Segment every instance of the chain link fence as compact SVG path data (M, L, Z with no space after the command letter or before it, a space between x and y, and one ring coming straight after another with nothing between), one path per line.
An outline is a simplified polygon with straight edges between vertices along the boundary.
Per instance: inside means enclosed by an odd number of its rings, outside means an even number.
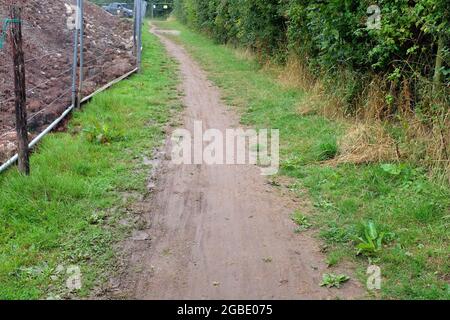
M98 90L113 81L137 70L137 57L141 52L135 49L140 40L140 24L132 20L141 16L133 13L133 17L115 16L96 4L81 0L23 0L14 2L15 6L21 8L21 21L26 80L26 107L30 142L44 132L72 106L76 106L73 100L76 96L80 100L90 96ZM10 21L9 12L12 1L0 0L0 161L0 165L11 161L17 150L15 126L15 101L12 51L9 36ZM82 30L82 38L78 36L76 43L74 37L77 27ZM136 0L134 9L138 6L143 7L140 0ZM78 4L83 3L83 9L77 12ZM74 89L81 91L75 95Z

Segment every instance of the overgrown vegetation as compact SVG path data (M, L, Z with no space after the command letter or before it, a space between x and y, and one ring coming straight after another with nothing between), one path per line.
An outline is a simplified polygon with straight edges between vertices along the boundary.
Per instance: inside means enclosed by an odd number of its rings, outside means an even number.
M307 190L318 213L307 218L297 211L292 217L300 226L313 224L326 244L324 248L328 257L327 262L331 268L337 266L346 261L353 261L358 267L358 276L363 284L366 280L366 269L370 263L381 266L382 278L381 291L373 294L382 298L413 299L449 299L449 226L450 190L447 185L434 182L428 176L424 167L405 162L390 162L354 164L345 162L335 166L323 161L324 150L330 157L335 150L334 144L345 136L349 126L346 121L332 121L317 113L299 114L298 106L310 100L314 92L301 90L283 84L270 69L264 69L253 59L239 50L214 44L211 40L188 29L176 21L158 23L161 27L181 30L181 35L173 39L182 42L209 73L212 80L222 89L225 102L240 111L242 124L260 128L280 128L282 173L295 179L289 188L303 198ZM364 242L370 243L357 255ZM337 283L330 278L329 284Z
M117 254L113 248L134 226L134 220L127 212L130 204L137 200L136 195L146 194L145 185L149 168L143 164L143 157L152 157L152 150L159 145L164 136L164 126L169 121L171 112L178 109L175 74L172 63L156 38L144 32L143 72L116 85L111 89L97 96L80 111L75 113L67 133L56 133L46 137L31 159L32 176L28 177L21 176L14 168L0 178L0 299L22 299L63 298L75 295L87 296L93 287L108 280L108 272L112 270L112 262ZM72 275L70 266L79 266L81 273L82 289L71 292L66 287L66 280Z
M175 12L180 21L207 34L219 43L227 43L250 49L262 63L273 61L287 65L283 73L304 81L295 81L307 89L316 88L320 96L318 100L330 99L331 103L325 104L326 114L360 117L381 123L384 131L388 132L393 139L391 159L405 159L439 169L441 175L450 179L450 58L450 2L446 0L381 0L377 1L341 0L322 1L317 0L175 0ZM365 162L374 161L367 156ZM327 151L323 157L329 156Z

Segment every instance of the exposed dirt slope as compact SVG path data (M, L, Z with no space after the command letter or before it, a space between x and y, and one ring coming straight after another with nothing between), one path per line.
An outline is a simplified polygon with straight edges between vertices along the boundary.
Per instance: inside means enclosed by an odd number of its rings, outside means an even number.
M73 39L73 33L68 26L68 18L74 13L70 6L75 2L70 0L23 0L14 2L18 5L22 5L24 25L23 30L26 67L27 89L31 91L27 93L27 105L30 133L34 135L51 122L70 104L71 67L72 63ZM85 72L84 94L90 93L104 84L132 69L135 62L132 53L132 22L114 17L97 6L85 1ZM10 129L14 128L14 90L11 51L10 44L7 38L4 48L0 52L0 163L14 152L14 132ZM8 5L10 1L0 0L0 21L8 17Z
M141 208L149 228L136 234L127 243L124 250L128 257L125 273L120 281L114 280L115 288L113 298L123 297L145 299L331 299L336 297L349 298L362 297L363 291L356 282L350 281L339 291L319 287L323 273L328 272L318 245L309 233L294 234L295 225L289 217L300 204L269 185L256 166L246 165L213 166L203 165L175 165L168 161L164 161L153 197L143 202ZM181 46L171 41L160 32L154 30L166 46L169 54L179 61L183 82L185 113L183 126L192 132L195 120L202 120L205 130L211 128L222 130L239 126L238 118L222 104L218 88L208 81L206 75ZM165 152L170 153L170 142Z

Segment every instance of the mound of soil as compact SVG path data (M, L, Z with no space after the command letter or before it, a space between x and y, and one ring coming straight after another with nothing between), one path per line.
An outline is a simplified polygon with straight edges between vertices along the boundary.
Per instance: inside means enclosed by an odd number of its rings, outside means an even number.
M14 2L22 7L24 48L26 65L28 125L31 136L34 136L60 115L71 102L71 74L73 47L73 31L71 27L70 18L74 13L73 0L20 0ZM85 45L84 83L83 96L88 95L100 87L134 68L135 62L133 55L133 24L131 20L121 19L108 13L96 5L85 1L84 19L85 31ZM15 152L14 139L14 84L11 49L8 37L0 54L0 163L3 162ZM0 29L4 19L8 18L8 0L0 0Z

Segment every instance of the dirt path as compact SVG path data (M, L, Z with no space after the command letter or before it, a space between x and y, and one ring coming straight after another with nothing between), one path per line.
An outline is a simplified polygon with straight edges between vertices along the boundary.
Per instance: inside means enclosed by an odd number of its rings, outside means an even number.
M363 290L352 280L340 290L320 288L322 274L327 271L317 243L307 234L294 234L294 223L288 218L299 205L269 185L257 167L249 165L241 166L174 165L166 160L162 166L156 189L146 205L145 217L150 227L145 232L151 237L151 241L130 241L125 248L129 253L127 273L120 286L121 295L131 298L143 299L331 299L336 297L353 298L362 296ZM222 130L238 126L238 118L221 103L219 90L212 84L196 62L192 60L184 49L156 30L151 30L158 35L172 57L179 61L185 105L184 128L193 131L193 121L202 120L205 128L214 128Z

